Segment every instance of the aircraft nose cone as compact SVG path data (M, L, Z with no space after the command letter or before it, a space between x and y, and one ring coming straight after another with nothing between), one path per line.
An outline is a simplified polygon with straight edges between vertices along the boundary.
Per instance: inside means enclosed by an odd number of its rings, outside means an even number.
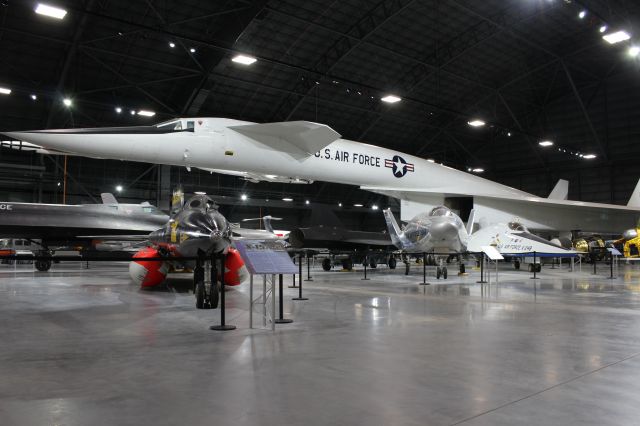
M436 241L446 241L455 239L458 235L458 230L455 224L450 221L439 221L433 223L431 229L431 234L432 238Z

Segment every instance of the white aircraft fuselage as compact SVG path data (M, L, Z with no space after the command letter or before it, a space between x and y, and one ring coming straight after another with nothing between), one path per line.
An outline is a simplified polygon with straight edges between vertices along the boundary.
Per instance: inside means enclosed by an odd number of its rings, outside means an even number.
M154 126L92 129L68 129L4 133L17 140L29 142L46 153L80 155L97 158L127 160L196 168L243 177L255 181L302 183L316 180L355 185L371 191L422 204L432 208L434 196L438 204L444 204L444 197L473 197L478 221L508 221L518 214L525 225L533 229L586 230L607 231L612 223L621 228L634 227L640 211L632 207L541 198L495 182L411 155L373 145L342 139L335 131L324 125L305 121L259 124L229 119L204 117L178 119ZM500 204L499 210L491 207L495 204Z

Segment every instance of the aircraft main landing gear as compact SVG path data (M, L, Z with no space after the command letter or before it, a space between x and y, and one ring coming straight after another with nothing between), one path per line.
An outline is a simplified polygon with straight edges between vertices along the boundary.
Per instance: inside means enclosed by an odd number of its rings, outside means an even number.
M330 258L324 258L322 261L322 267L324 271L330 271L332 266L332 262Z
M196 299L196 309L215 309L218 307L219 299L219 287L217 280L212 271L213 267L211 259L204 260L204 268L201 264L200 260L197 261L197 265L194 271L194 291Z
M51 253L47 251L40 251L36 253L39 256L47 257L47 259L37 260L34 263L35 268L40 272L44 272L48 271L51 267L52 263L52 261L50 257Z
M436 269L436 277L438 280L442 276L443 279L447 279L448 276L448 272L446 267L437 266Z

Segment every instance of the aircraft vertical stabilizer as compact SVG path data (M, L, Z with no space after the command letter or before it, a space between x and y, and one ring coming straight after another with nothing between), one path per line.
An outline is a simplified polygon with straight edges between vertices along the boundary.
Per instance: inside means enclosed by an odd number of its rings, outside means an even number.
M404 235L393 215L390 208L383 211L389 234L392 242L397 248L402 249L408 249L413 245Z
M639 180L627 204L628 207L640 208L640 180Z
M568 200L569 185L569 181L563 179L559 179L555 186L549 195L547 199L562 200Z
M473 233L473 230L475 218L475 211L473 208L470 212L468 219L468 221L466 227L467 234L470 235Z
M101 197L103 204L108 205L117 205L118 203L117 199L115 197L112 193L101 193Z

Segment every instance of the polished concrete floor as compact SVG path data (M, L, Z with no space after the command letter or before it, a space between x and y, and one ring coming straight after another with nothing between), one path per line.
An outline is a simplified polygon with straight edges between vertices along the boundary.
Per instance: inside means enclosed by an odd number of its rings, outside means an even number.
M210 331L208 326L218 322L218 311L196 311L193 296L181 290L188 281L178 278L170 281L178 291L140 291L129 281L125 265L92 265L88 271L72 264L55 266L50 273L31 272L31 265L0 266L0 425L456 425L571 425L640 425L640 266L621 266L619 279L607 279L608 270L597 271L602 275L545 268L535 281L528 272L500 271L499 284L479 285L477 271L445 281L430 278L431 286L418 286L422 278L419 267L407 278L399 271L380 269L369 274L371 280L362 282L362 272L312 271L314 281L303 283L308 301L290 301L296 290L286 289L285 313L295 323L278 326L276 332L248 329L248 285L227 291L227 319L239 329L227 332Z

